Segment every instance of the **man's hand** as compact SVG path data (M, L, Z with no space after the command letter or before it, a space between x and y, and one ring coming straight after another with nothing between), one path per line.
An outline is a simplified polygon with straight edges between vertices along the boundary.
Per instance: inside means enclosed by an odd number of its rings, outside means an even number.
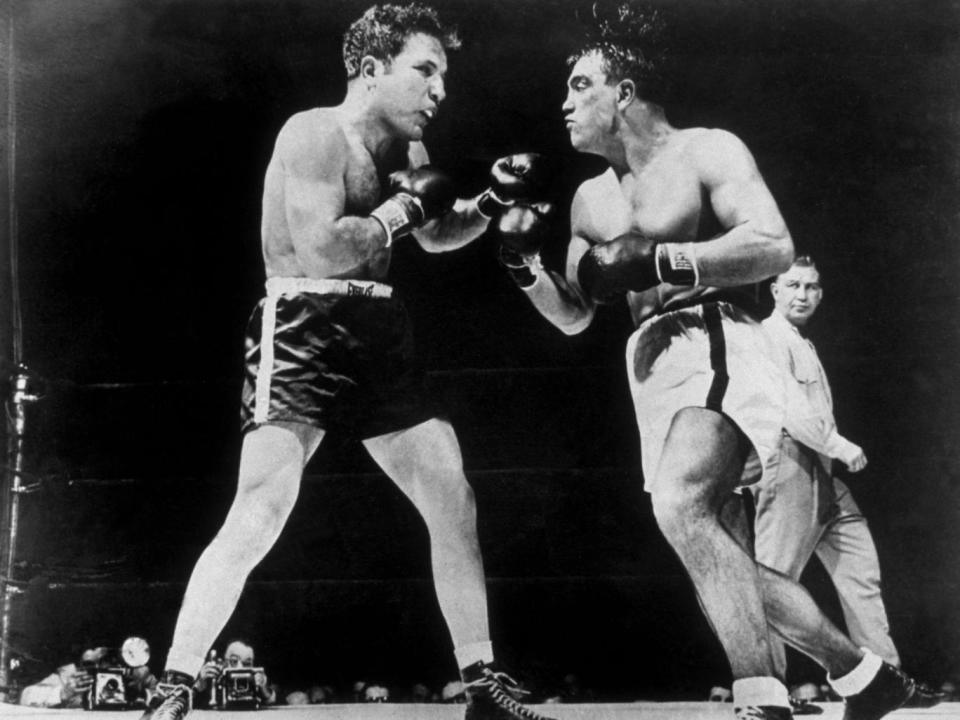
M223 671L223 667L220 661L216 660L206 662L202 667L194 684L194 689L200 692L204 691L219 678Z
M64 705L65 705L75 698L84 694L90 690L93 686L94 679L92 673L84 668L78 668L77 671L68 676L65 680L61 688L61 699Z
M255 674L255 685L263 703L266 704L272 704L276 698L276 692L274 688L270 686L265 672L261 671L257 671Z
M854 473L861 471L867 466L868 460L863 450L857 445L850 443L850 446L842 459L849 472Z
M390 182L388 190L393 195L369 214L383 226L387 236L386 246L389 247L396 238L404 236L429 221L440 217L452 209L457 199L456 191L452 179L441 171L430 166L423 166L419 168L394 172L390 176Z
M490 185L478 198L477 206L480 213L489 218L497 218L507 209L518 203L530 203L543 200L549 179L547 170L545 156L535 153L521 153L497 159L491 168L489 177Z

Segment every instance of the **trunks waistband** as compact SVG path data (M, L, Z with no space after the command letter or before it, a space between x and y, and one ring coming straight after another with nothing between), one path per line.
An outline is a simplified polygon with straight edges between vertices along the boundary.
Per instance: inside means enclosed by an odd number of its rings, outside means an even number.
M759 303L751 294L742 290L734 289L722 289L669 304L657 313L662 315L677 310L700 306L713 302L725 302L736 307L757 318L761 318L761 311Z
M391 298L393 287L374 281L326 278L282 277L271 277L265 281L267 297L277 297L284 295L306 293L329 295L367 297L378 298Z

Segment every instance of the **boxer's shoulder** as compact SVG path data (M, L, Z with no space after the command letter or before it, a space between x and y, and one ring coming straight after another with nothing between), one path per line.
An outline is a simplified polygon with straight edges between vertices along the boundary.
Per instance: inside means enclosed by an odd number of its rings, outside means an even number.
M316 108L293 114L281 128L277 141L277 148L281 153L299 156L305 153L313 155L321 150L325 155L334 154L346 154L348 140L341 117L331 108Z

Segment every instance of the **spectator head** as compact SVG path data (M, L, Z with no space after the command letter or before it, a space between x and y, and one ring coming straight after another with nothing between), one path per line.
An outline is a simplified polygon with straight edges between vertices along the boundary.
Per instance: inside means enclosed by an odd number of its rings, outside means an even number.
M825 701L838 702L842 700L841 696L839 696L827 682L820 685L820 695Z
M432 698L432 693L428 686L422 683L416 683L411 687L410 694L410 701L416 703L430 703Z
M795 686L791 691L790 695L797 700L803 701L818 702L824 699L817 684L809 682Z
M254 663L254 651L252 647L238 640L229 644L225 652L225 658L226 666L231 668L248 667L253 667Z
M384 703L389 702L390 694L387 687L379 684L371 683L364 688L363 695L363 702L368 703Z
M309 688L308 695L310 704L327 704L333 702L333 693L331 688L320 685L313 685Z
M294 691L285 696L285 703L288 705L306 705L309 701L308 695L302 691Z
M466 703L466 697L463 683L458 680L454 680L447 683L443 688L441 692L441 700L445 703Z
M732 702L732 694L730 689L719 686L715 686L711 688L708 698L709 702Z
M85 665L94 666L100 666L106 661L110 652L109 648L105 647L97 647L84 650L81 656L81 663Z

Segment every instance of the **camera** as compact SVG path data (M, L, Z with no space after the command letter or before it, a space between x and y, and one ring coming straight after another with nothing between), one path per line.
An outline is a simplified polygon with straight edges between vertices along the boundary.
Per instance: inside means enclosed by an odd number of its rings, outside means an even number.
M89 710L124 710L130 708L136 700L136 690L129 685L135 668L145 665L149 659L149 647L144 639L132 637L126 639L119 650L111 649L97 660L82 660L78 665L91 675L93 681L90 690L83 696L83 708Z
M215 705L221 709L259 709L262 699L256 683L256 674L263 674L263 668L255 667L238 667L236 668L225 668L217 679L215 689Z
M88 669L93 678L93 685L84 698L84 708L91 710L116 709L127 709L128 705L125 687L124 678L127 668L114 668L94 667Z

